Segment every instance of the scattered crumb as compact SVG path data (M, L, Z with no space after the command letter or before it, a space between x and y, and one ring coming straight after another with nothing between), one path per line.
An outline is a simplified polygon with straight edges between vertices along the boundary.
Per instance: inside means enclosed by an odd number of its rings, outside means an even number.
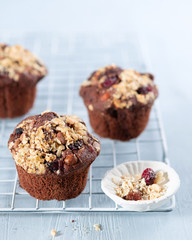
M101 231L101 225L99 224L94 224L93 227L94 227L96 231Z
M51 232L52 237L55 237L56 235L56 230L52 229Z

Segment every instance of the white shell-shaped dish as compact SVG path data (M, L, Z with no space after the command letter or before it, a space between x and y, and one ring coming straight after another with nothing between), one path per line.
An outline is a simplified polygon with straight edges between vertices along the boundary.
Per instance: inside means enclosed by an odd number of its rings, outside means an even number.
M128 162L121 164L107 172L101 182L101 187L104 193L109 197L117 204L130 211L150 211L158 208L162 206L176 193L179 188L180 184L180 180L178 175L173 168L169 167L166 163L155 161L135 161L133 162ZM130 175L141 174L147 168L152 168L155 172L161 170L166 173L168 177L168 181L165 185L167 189L165 194L159 198L151 200L146 200L134 201L126 200L116 195L115 188L117 186L112 179L119 181L122 175Z

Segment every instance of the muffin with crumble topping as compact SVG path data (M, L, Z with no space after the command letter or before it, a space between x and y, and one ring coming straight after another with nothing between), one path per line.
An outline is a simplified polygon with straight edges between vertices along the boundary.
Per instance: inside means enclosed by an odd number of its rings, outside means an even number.
M99 136L124 141L138 137L145 128L148 122L150 112L153 104L158 95L158 91L157 87L154 83L154 78L152 74L146 73L139 73L134 70L128 69L123 69L114 65L110 65L93 72L89 78L81 85L80 94L88 110L90 122L93 129Z
M42 62L38 59L30 52L19 45L15 45L11 46L4 44L0 44L0 107L0 118L12 118L23 115L29 111L32 108L36 94L36 85L38 81L44 77L47 73L46 69Z
M50 200L54 199L59 200L64 200L77 197L84 189L86 185L89 168L92 163L100 153L100 142L89 133L84 122L76 116L70 115L58 115L53 112L45 112L41 114L29 117L25 119L17 125L10 137L8 144L10 150L15 161L21 187L27 191L32 196L41 200Z

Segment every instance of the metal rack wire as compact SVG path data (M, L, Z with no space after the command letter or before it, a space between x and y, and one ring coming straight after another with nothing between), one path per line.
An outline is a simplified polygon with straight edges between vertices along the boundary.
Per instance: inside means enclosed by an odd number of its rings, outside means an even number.
M139 42L139 37L134 35L126 36L122 36L115 40L111 38L100 39L95 37L74 35L70 36L59 34L53 36L49 34L12 34L6 33L2 35L2 41L10 43L20 43L37 54L47 65L49 69L49 76L38 85L38 93L34 108L29 112L26 116L42 112L47 109L55 111L59 113L75 114L84 119L91 131L86 110L81 100L78 95L78 90L81 83L88 76L90 72L99 67L114 62L118 65L133 68L143 72L149 70L145 63L146 53L142 56L142 43ZM101 139L102 148L101 153L97 160L93 163L90 169L87 186L81 195L75 199L60 202L56 201L40 201L33 198L26 192L19 187L19 182L15 167L7 146L7 142L10 134L16 125L23 117L12 120L8 119L0 121L0 147L1 151L0 160L0 212L24 212L43 213L88 212L92 211L99 212L126 212L127 210L118 206L102 192L100 185L101 179L106 171L125 161L152 160L163 161L169 165L166 141L159 110L158 104L152 109L149 123L146 129L138 138L125 143L114 141L107 139ZM175 198L173 197L167 205L154 211L171 211L175 206Z

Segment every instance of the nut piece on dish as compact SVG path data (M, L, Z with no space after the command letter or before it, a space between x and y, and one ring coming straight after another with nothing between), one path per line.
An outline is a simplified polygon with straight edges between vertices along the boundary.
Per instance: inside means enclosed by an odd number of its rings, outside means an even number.
M112 65L100 69L92 73L90 77L81 85L80 94L88 110L90 122L93 129L99 136L125 141L137 137L145 128L148 122L150 112L153 104L158 95L157 87L154 83L154 78L152 74L146 73L139 73L134 70L126 69L124 70L114 65Z
M20 182L20 186L26 190L31 196L41 200L52 200L50 199L64 200L77 197L84 189L86 185L89 168L92 163L100 153L100 142L89 133L84 122L78 117L71 115L59 115L53 112L44 112L44 113L26 118L18 124L9 139L8 146L11 152L16 165Z
M101 187L105 194L113 200L117 204L125 208L129 211L148 211L160 208L162 206L176 193L180 186L180 180L178 175L173 168L162 162L158 161L132 161L123 163L108 171L106 173L101 182Z
M35 99L36 93L36 85L47 73L46 69L42 62L38 59L30 52L22 47L18 45L11 46L3 44L0 44L0 106L0 118L12 118L23 115L29 111L32 107Z

